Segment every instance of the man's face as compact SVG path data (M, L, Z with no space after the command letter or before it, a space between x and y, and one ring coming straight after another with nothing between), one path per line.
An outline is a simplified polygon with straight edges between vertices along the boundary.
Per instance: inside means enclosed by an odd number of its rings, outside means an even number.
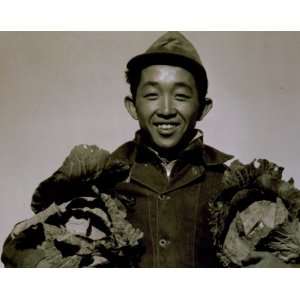
M194 78L190 72L180 67L164 65L154 65L146 68L142 71L141 78L137 91L135 105L134 109L141 128L146 132L156 147L165 151L172 149L177 146L190 137L200 114L200 106L198 98L198 94Z

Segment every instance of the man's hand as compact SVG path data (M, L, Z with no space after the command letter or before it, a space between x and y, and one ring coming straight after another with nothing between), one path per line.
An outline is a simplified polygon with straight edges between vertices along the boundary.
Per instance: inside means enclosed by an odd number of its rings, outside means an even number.
M289 264L285 263L270 252L257 251L253 251L249 257L245 260L243 261L243 265L244 267L255 268L284 268L291 267Z

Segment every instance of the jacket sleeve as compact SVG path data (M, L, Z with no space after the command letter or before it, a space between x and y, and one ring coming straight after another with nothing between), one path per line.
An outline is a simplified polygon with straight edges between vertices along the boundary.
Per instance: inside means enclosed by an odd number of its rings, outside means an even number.
M47 208L50 204L54 202L58 204L68 201L76 196L86 195L84 196L94 195L90 183L101 174L109 156L109 152L105 150L101 149L94 145L91 146L87 145L77 145L72 150L59 169L50 177L39 184L33 195L31 205L33 212L37 213Z

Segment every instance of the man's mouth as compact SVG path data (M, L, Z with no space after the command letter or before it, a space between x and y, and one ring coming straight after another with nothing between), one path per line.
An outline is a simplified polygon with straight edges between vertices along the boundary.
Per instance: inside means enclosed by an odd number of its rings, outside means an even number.
M154 122L154 126L157 127L158 131L161 135L169 135L173 134L177 127L180 125L179 122Z

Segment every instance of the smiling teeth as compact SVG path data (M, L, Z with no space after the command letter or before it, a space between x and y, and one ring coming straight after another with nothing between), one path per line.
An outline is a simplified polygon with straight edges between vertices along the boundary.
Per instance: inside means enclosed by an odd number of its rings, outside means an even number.
M168 124L160 124L159 123L158 128L163 129L169 129L174 127L176 125Z

